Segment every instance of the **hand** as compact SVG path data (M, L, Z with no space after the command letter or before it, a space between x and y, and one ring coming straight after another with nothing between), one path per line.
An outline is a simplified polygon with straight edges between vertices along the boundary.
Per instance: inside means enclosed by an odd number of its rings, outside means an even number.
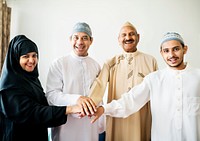
M83 108L84 112L81 112L81 115L84 116L86 115L91 116L92 115L97 111L96 106L92 99L88 97L82 96L81 95L77 101L77 105L81 106Z
M73 105L75 106L67 106L66 109L66 115L69 114L79 114L81 117L82 113L84 113L84 111L82 107L83 106L77 105Z
M98 107L96 112L94 113L93 117L94 117L91 121L91 123L93 123L100 117L102 117L100 116L104 113L104 109L101 105L100 107Z

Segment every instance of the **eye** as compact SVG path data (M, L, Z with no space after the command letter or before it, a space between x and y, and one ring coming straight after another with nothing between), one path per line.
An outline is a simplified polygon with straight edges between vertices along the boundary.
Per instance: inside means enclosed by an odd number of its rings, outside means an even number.
M134 32L132 32L128 34L130 35L128 36L136 36L138 34Z
M39 56L36 54L35 54L31 57L36 58Z
M121 37L125 37L126 35L127 34L123 33L122 32Z
M89 40L89 37L88 36L84 36L82 39L85 41Z
M22 55L21 58L28 58L30 56L26 55Z
M163 49L164 54L165 53L168 53L170 51L167 49Z
M73 40L78 40L78 37L77 36L73 36Z
M175 47L173 50L175 51L179 51L181 49L179 47Z

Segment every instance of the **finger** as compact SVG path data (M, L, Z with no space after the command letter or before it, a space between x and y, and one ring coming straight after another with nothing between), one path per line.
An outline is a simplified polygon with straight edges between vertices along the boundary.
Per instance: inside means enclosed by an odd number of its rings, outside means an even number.
M94 110L92 105L88 102L86 103L88 108L88 109L91 115L92 113L92 116L95 112L95 110Z
M94 123L99 117L98 116L94 116L94 117L91 121L91 123Z
M83 106L81 106L81 112L80 112L82 117L84 117L86 114L84 110Z
M94 103L92 99L89 99L90 104L92 107L95 113L97 110L97 108L95 107L97 107L95 103Z
M84 118L82 117L86 116L81 113L79 113L78 116L80 118Z
M82 106L84 111L86 115L90 115L90 112L89 112L87 104L83 103Z
M88 115L88 118L91 118L92 116L93 115Z
M78 100L77 99L77 104L82 106L82 102L83 104L85 100L85 97L84 96L80 96Z

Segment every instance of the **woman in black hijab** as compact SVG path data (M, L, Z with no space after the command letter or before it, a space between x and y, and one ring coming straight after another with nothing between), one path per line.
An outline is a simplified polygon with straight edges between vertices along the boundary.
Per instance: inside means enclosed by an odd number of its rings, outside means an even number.
M78 106L61 106L63 107L49 106L45 96L40 82L38 78L39 75L37 66L38 60L38 50L36 44L25 36L23 35L18 35L11 40L6 58L3 67L1 75L0 86L0 136L2 141L48 141L47 127L54 127L66 123L67 119L67 114L76 113L82 112L82 108Z

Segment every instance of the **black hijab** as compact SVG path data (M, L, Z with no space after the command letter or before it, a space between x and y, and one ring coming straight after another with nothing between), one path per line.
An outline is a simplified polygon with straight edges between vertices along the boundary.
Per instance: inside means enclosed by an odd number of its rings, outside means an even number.
M39 74L38 73L38 69L36 65L35 69L31 72L28 72L22 69L19 62L20 58L20 56L24 55L30 52L36 52L38 55L38 49L35 43L29 39L24 35L18 35L14 37L10 42L8 50L3 66L1 75L0 86L0 91L2 91L11 88L23 88L25 87L30 90L28 87L33 87L33 84L41 89L42 89L41 85L38 79Z

